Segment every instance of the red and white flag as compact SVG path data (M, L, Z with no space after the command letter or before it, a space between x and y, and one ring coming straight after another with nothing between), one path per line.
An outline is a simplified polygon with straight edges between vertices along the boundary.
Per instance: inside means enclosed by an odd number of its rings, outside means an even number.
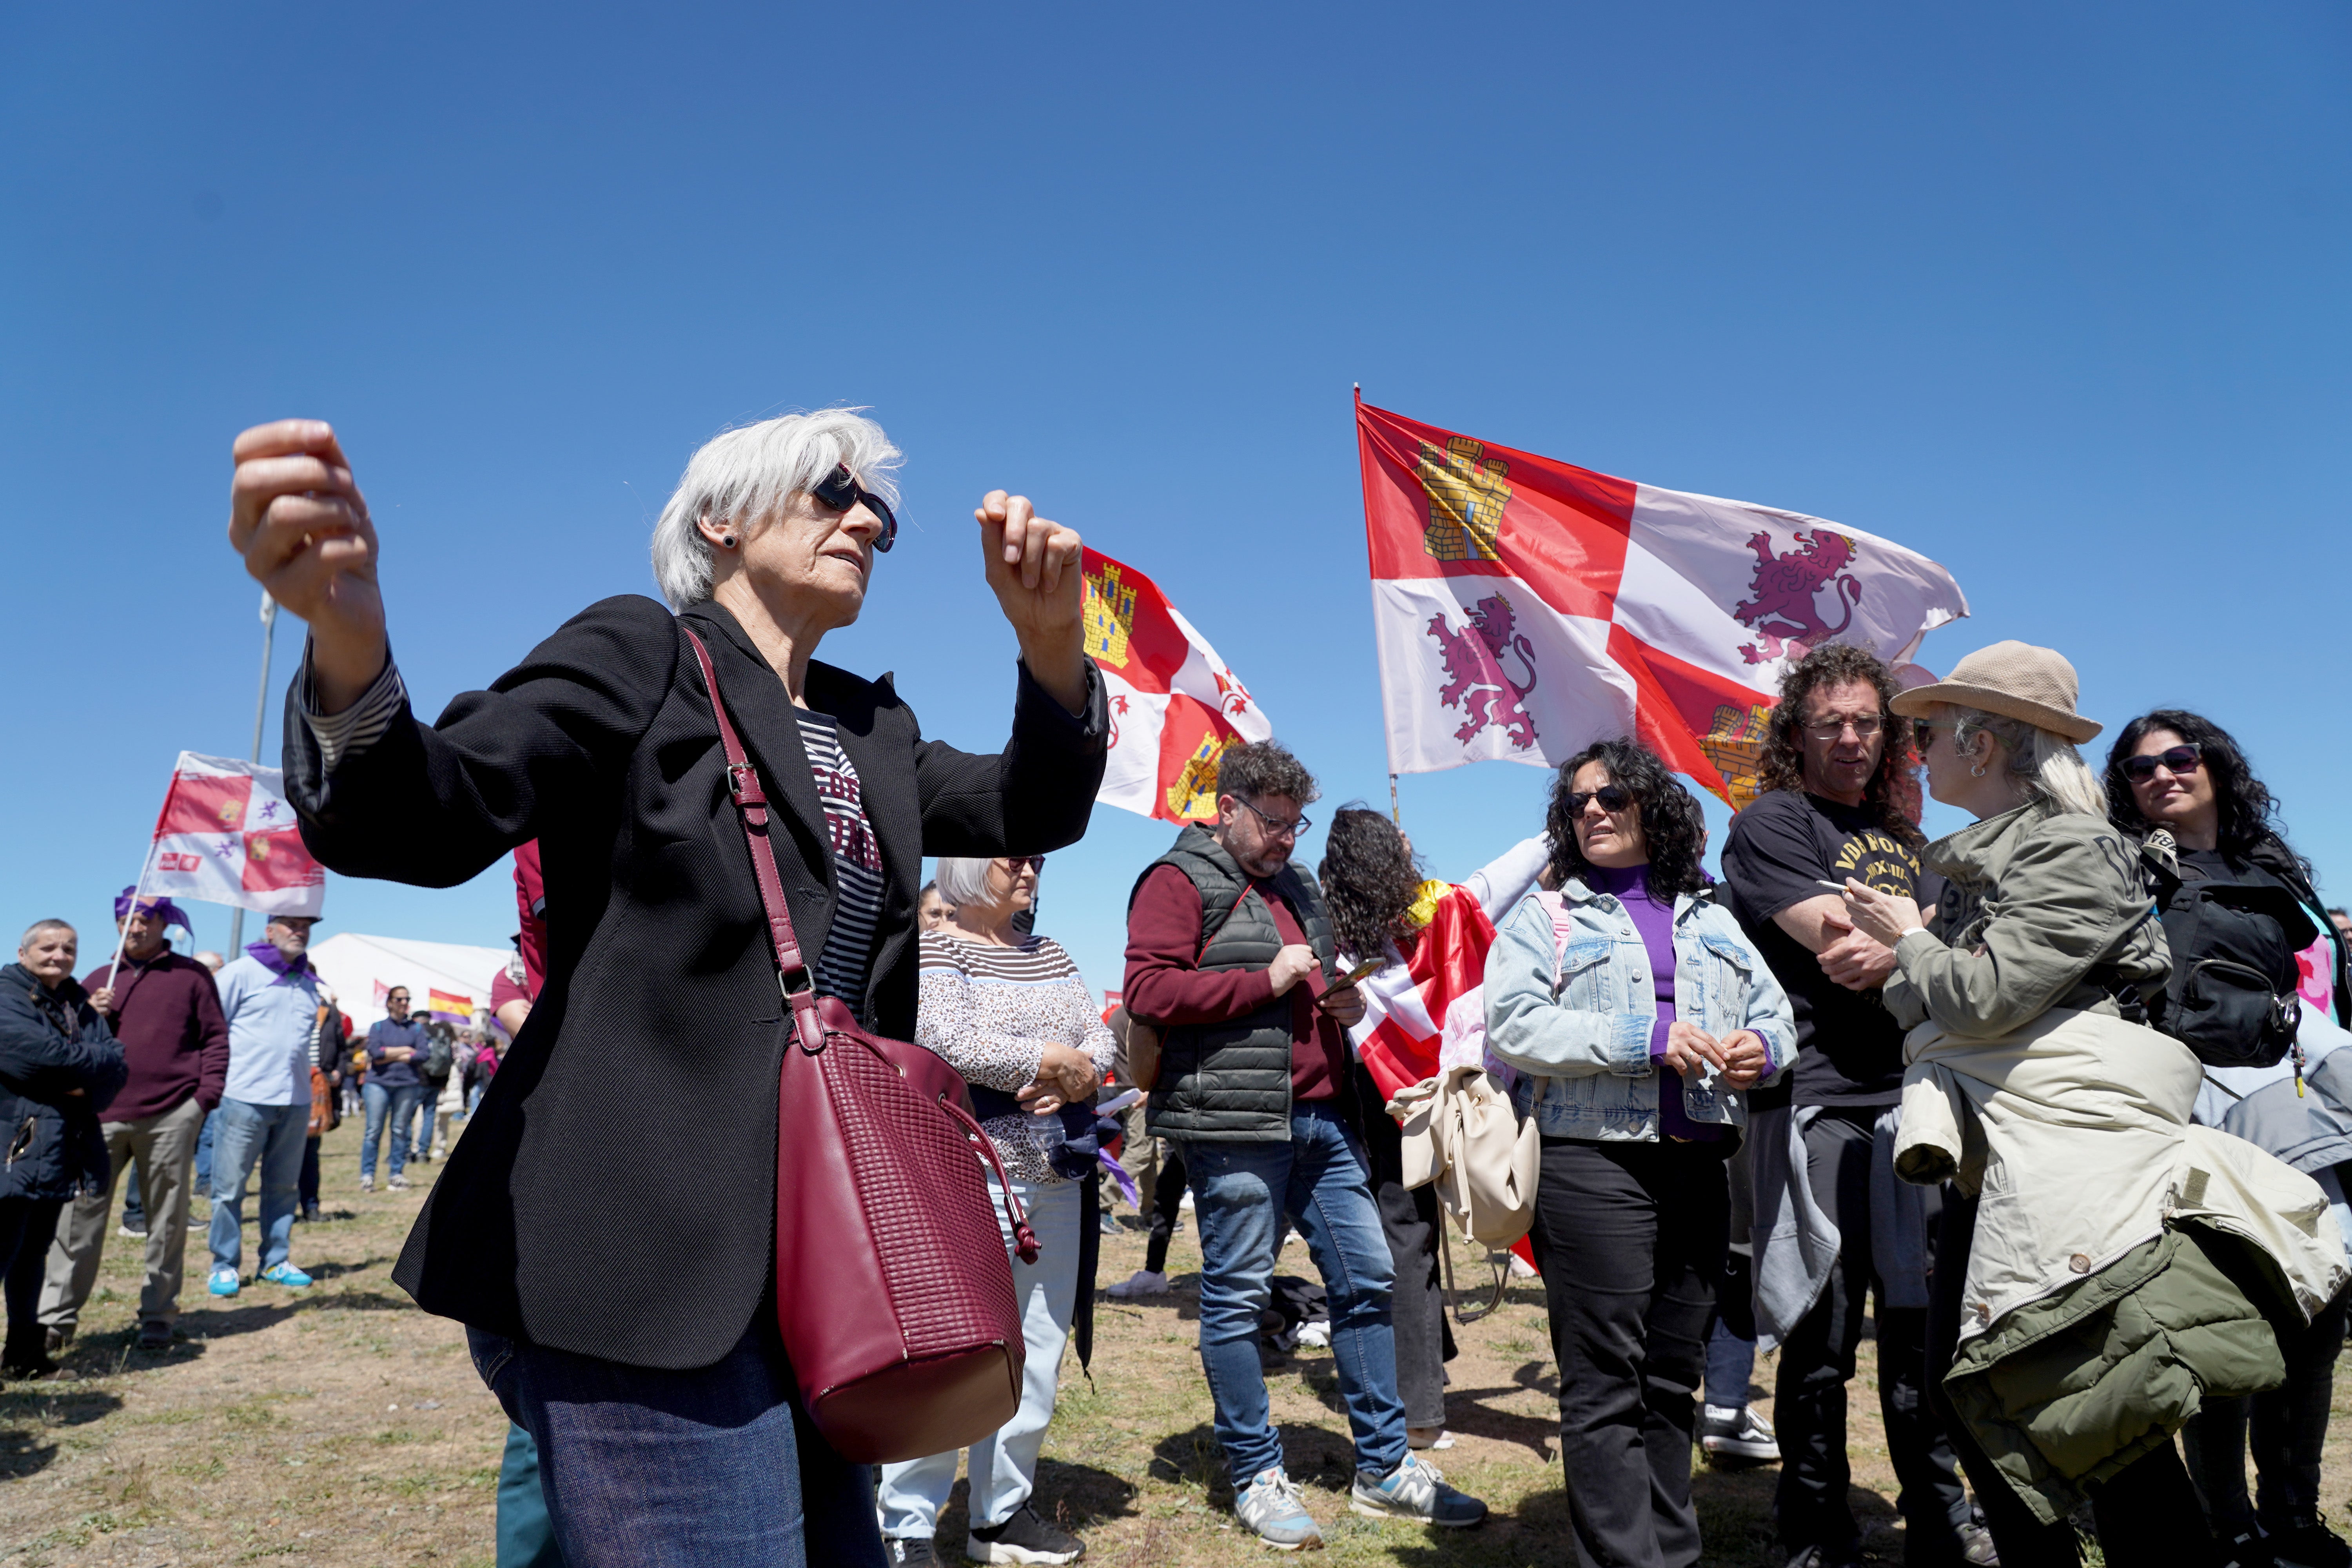
M1240 680L1151 581L1131 568L1089 549L1084 551L1084 640L1105 679L1110 711L1109 751L1097 800L1142 815L1177 823L1214 820L1216 762L1225 749L1241 742L1270 739L1273 728Z
M152 836L150 864L141 881L144 893L220 902L272 913L318 917L323 906L324 871L303 845L294 814L284 797L281 770L256 763L183 752Z
M1430 772L1491 758L1550 766L1594 740L1629 733L1738 808L1754 796L1766 720L1787 661L1832 639L1867 647L1897 666L1910 660L1927 632L1969 613L1964 595L1941 565L1887 541L1806 515L1637 484L1440 429L1362 404L1356 408L1391 772Z
M1483 983L1486 954L1496 934L1491 921L1470 889L1457 886L1438 900L1409 964L1386 968L1361 983L1367 1006L1365 1017L1350 1030L1350 1038L1383 1096L1392 1098L1400 1089L1431 1079L1454 1059L1445 1047L1457 1044L1470 1061L1483 1058L1484 1013Z

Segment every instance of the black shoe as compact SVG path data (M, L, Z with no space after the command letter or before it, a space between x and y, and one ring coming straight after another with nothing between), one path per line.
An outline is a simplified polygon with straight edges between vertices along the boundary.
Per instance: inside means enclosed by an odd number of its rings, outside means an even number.
M964 1555L971 1561L983 1563L1063 1564L1077 1562L1085 1554L1084 1542L1042 1519L1026 1501L1011 1518L994 1527L976 1527L970 1529Z
M46 1329L44 1334L44 1359L54 1361L58 1357L63 1354L74 1336L75 1330L74 1326L50 1326Z
M2317 1519L2309 1519L2286 1531L2270 1533L2265 1543L2272 1560L2281 1568L2352 1568L2352 1548Z
M931 1538L885 1538L885 1563L896 1568L899 1565L920 1565L927 1568L937 1563Z

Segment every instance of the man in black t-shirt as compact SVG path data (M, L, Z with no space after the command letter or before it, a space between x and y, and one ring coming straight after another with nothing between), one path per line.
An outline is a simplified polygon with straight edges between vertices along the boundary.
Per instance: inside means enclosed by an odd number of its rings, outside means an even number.
M1876 1291L1880 1398L1912 1565L1989 1562L1990 1540L1972 1521L1952 1449L1927 1397L1925 1191L1873 1180L1874 1142L1900 1100L1904 1030L1884 1008L1880 989L1895 970L1893 951L1851 927L1838 886L1851 879L1935 907L1941 879L1921 870L1921 834L1900 808L1909 752L1890 706L1897 689L1888 667L1866 649L1833 645L1812 650L1786 672L1765 745L1764 794L1735 817L1721 861L1732 909L1791 999L1801 1052L1788 1086L1751 1096L1751 1114L1792 1103L1805 1131L1805 1168L1790 1171L1840 1232L1839 1258L1803 1318L1783 1333L1774 1408L1783 1461L1776 1513L1792 1568L1833 1568L1860 1561L1860 1531L1847 1500L1846 1397L1871 1290Z

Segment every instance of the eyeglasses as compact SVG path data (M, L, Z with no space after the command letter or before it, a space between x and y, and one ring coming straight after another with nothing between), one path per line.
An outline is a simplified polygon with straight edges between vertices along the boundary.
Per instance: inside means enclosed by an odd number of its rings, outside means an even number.
M1247 800L1236 795L1232 798L1256 816L1270 835L1277 838L1287 837L1293 839L1311 827L1311 819L1302 815L1295 819L1284 821L1267 815Z
M829 509L845 512L861 502L868 508L882 524L883 531L875 542L875 549L882 553L889 552L895 541L897 526L894 511L884 499L858 484L845 465L837 465L833 473L808 492L816 500Z
M2135 784L2148 782L2160 765L2177 776L2195 773L2201 763L2201 746L2197 743L2183 743L2153 755L2137 755L2123 760L2122 769L2127 778Z
M1581 817L1589 802L1598 800L1604 811L1612 813L1622 811L1633 803L1634 798L1630 791L1621 784L1610 784L1591 792L1572 792L1565 798L1570 820Z
M1915 750L1923 754L1927 749L1937 730L1957 728L1957 721L1925 719L1915 719L1910 721Z
M1880 716L1874 714L1849 719L1835 720L1803 726L1804 732L1810 737L1819 741L1833 742L1841 739L1844 731L1850 727L1858 739L1867 742L1882 734L1883 721Z

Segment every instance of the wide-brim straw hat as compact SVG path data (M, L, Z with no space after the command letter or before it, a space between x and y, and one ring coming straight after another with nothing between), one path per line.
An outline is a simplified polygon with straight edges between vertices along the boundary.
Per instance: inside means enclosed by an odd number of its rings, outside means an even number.
M1906 689L1892 700L1892 710L1906 717L1926 717L1936 702L1952 703L2024 721L2079 743L2098 736L2104 726L2076 712L2080 681L2072 664L2054 650L2006 639L1965 656L1943 680Z

